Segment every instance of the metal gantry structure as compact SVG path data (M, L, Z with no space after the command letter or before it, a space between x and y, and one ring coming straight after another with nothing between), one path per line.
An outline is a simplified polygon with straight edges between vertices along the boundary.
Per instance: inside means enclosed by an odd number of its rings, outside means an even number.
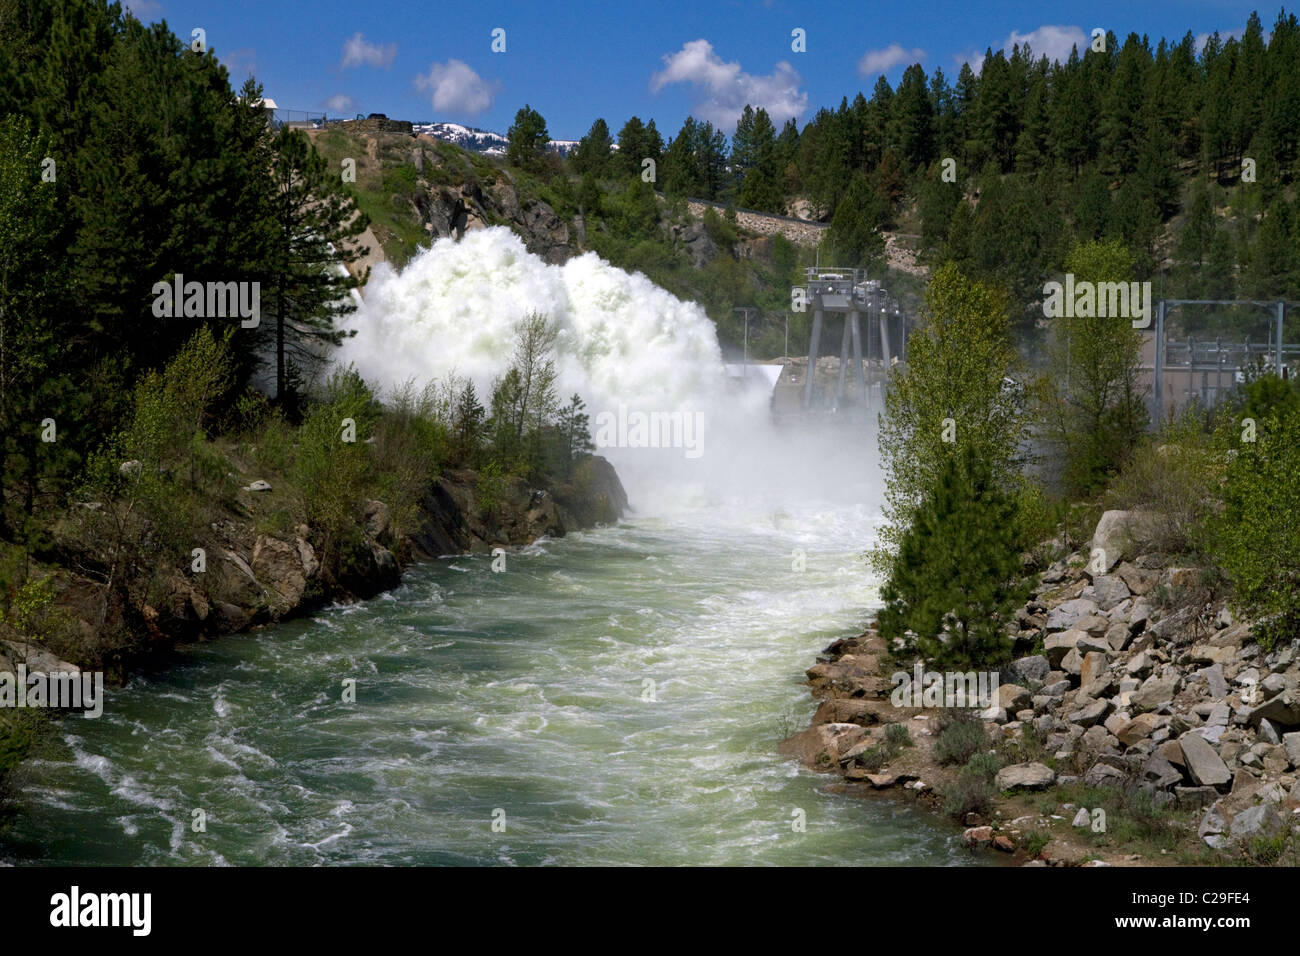
M894 350L889 327L890 320L902 317L898 304L882 286L879 280L869 279L864 269L812 267L806 270L805 284L802 288L804 306L812 310L813 318L802 404L805 411L812 406L816 367L825 313L839 313L845 316L835 400L837 408L845 397L846 374L852 353L855 399L866 402L868 394L864 361L864 346L861 316L876 317L878 321L879 357L886 372L896 359L905 360L906 330L900 327L898 339L899 351ZM867 326L866 358L874 358L872 327Z
M1300 306L1300 302L1279 300L1165 299L1161 299L1156 302L1152 366L1152 407L1157 421L1164 415L1166 403L1166 378L1175 374L1187 374L1189 393L1196 373L1201 375L1202 383L1198 396L1204 404L1213 404L1222 388L1221 375L1230 374L1233 387L1237 382L1237 375L1259 360L1282 375L1286 375L1288 354L1300 354L1300 345L1285 345L1283 338L1287 310ZM1271 312L1271 329L1266 341L1253 343L1246 337L1240 341L1224 343L1220 337L1211 342L1198 342L1190 336L1185 344L1169 343L1166 336L1166 324L1170 313L1183 306L1253 307ZM1185 361L1170 361L1170 351L1187 356ZM1174 409L1180 406L1179 396L1175 395L1171 399ZM1210 374L1216 375L1215 386L1208 385Z

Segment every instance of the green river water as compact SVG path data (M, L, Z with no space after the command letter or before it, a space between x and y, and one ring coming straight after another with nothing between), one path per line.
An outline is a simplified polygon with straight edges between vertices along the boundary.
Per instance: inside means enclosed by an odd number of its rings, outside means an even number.
M774 752L779 738L805 725L814 705L801 678L820 647L862 625L877 595L860 555L876 515L869 506L806 504L797 508L717 500L531 546L508 556L506 571L494 574L488 556L445 558L412 568L398 590L364 604L332 608L307 619L184 649L177 661L111 691L102 719L67 718L60 723L61 753L33 763L0 861L18 864L132 865L967 864L954 828L898 799L833 793L834 778L804 771ZM342 702L343 681L356 680L356 703ZM807 555L803 573L791 570L795 548ZM195 809L206 814L206 833L192 830ZM791 826L801 809L807 830Z

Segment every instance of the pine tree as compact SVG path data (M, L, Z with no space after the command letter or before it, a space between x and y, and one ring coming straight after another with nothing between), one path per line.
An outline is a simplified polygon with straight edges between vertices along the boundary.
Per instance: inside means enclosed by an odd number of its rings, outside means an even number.
M527 104L517 112L514 121L507 131L507 161L512 165L533 172L541 166L550 137L545 119Z
M996 667L1009 660L1012 644L1007 628L1013 609L1027 597L1030 588L1021 578L1018 510L1014 498L1000 487L992 471L972 448L949 454L902 538L881 595L884 605L878 617L881 636L890 641L901 640L904 650L918 652L938 668L956 670Z
M592 125L586 135L581 139L572 156L572 164L575 171L581 174L589 173L598 179L607 178L611 165L611 154L613 142L604 118L598 118Z
M366 282L368 269L359 276L338 273L336 264L356 262L370 251L357 241L368 225L368 218L358 210L354 196L329 169L303 132L285 127L275 139L274 155L276 251L263 293L269 294L276 365L277 399L287 399L286 361L291 357L300 364L316 361L319 343L338 344L349 334L335 327L338 319L356 310L350 292Z
M559 472L567 478L572 475L574 466L579 460L593 451L595 446L591 439L589 417L585 411L585 404L576 392L571 398L568 404L559 410L556 417L556 429L559 439Z
M477 457L485 421L485 409L479 401L473 382L467 380L457 397L452 419L456 458L459 463L472 466Z
M68 451L68 442L43 443L39 439L43 421L53 415L56 429L72 424L61 411L75 406L68 402L75 390L68 368L68 340L60 331L52 307L65 268L54 252L59 230L56 185L41 180L42 162L48 151L48 137L34 135L26 120L13 115L0 121L0 538L19 530L21 539L28 539L29 530L9 519L7 492L11 486L21 490L25 520L32 516L40 488L51 480L65 479L78 462Z

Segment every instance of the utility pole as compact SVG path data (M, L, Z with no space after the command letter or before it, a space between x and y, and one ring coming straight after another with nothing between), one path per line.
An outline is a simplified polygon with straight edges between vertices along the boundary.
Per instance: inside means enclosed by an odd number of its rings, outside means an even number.
M749 317L749 313L756 310L746 307L735 307L733 311L742 313L744 318L744 339L743 378L747 382L748 349L747 345ZM788 340L788 330L787 332L787 342Z

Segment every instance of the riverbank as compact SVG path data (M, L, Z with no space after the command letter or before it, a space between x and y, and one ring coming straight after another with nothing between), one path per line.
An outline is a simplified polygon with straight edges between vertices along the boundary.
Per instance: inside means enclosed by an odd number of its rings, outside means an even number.
M966 827L963 838L973 851L1003 852L1026 865L1134 865L1297 864L1300 838L1300 642L1266 649L1255 640L1250 623L1235 621L1196 568L1172 567L1167 557L1142 548L1142 515L1107 511L1092 539L1092 564L1079 552L1050 565L1010 627L1019 657L998 673L997 700L981 712L948 707L900 707L892 692L910 678L914 662L895 660L875 630L833 642L806 675L819 705L809 728L783 742L781 751L817 771L838 773L855 792L903 791Z
M582 461L571 480L549 489L533 488L519 477L489 478L471 469L448 470L429 483L419 501L415 520L403 531L395 530L386 503L372 498L357 510L356 546L334 569L317 560L322 542L303 514L285 514L286 500L271 482L251 480L211 524L212 535L202 542L202 557L154 569L147 600L121 606L109 600L104 585L78 571L78 542L61 541L65 562L39 569L49 575L51 595L42 611L43 623L58 623L49 643L8 634L0 645L0 672L11 672L17 663L57 660L64 669L108 669L110 682L123 680L133 664L184 641L202 640L277 623L335 603L368 599L399 584L402 571L413 562L446 555L525 545L543 537L617 521L629 509L626 494L612 465L596 455Z
M357 509L354 542L343 558L328 563L321 558L326 543L278 482L237 475L238 493L213 505L218 509L200 548L182 562L151 569L149 587L125 592L146 596L138 602L124 600L83 568L93 564L90 545L72 536L69 522L52 561L36 563L30 575L43 585L23 623L31 630L25 634L0 621L0 674L15 675L20 664L30 672L104 672L108 687L121 686L132 672L182 645L266 627L312 613L328 605L366 600L397 586L410 565L439 556L514 547L619 520L628 509L627 496L615 470L604 457L594 456L579 461L570 479L547 489L534 488L520 478L484 475L470 469L449 469L427 484L413 516L398 526L385 503L372 498ZM8 766L41 741L46 710L6 710L0 736Z
M111 694L102 720L63 720L57 750L26 766L0 866L258 866L269 865L944 866L1001 862L1002 857L967 858L949 826L916 809L826 795L819 775L797 772L772 749L808 696L789 676L854 621L874 589L856 570L858 537L870 510L829 498L797 502L739 500L646 504L616 461L638 512L611 526L548 540L506 555L506 573L492 573L491 553L414 563L400 587L373 600L333 606L275 627L187 646ZM795 546L807 552L802 573L785 572ZM207 811L205 834L190 825L194 808ZM342 700L342 681L356 678L355 703Z

